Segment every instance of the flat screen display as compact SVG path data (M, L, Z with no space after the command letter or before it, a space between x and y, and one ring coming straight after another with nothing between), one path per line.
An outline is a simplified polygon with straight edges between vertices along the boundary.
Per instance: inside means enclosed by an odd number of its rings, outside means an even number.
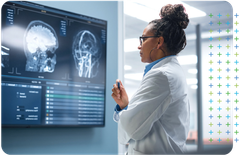
M31 126L41 126L45 127L58 126L85 126L105 126L105 95L106 73L106 49L107 21L84 15L69 12L28 2L7 2L2 6L1 49L1 63L2 75L1 79L2 89L1 101L2 107L2 126Z

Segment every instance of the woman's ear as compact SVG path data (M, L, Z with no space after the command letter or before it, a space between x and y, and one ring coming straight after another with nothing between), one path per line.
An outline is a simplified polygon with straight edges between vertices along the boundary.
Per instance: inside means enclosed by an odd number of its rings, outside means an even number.
M162 46L164 42L164 38L162 36L158 38L158 42L157 49L160 49Z

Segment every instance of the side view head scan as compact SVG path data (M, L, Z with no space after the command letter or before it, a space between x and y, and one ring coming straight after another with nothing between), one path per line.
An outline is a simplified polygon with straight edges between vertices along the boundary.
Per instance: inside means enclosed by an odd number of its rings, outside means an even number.
M39 20L35 20L35 21L30 22L26 30L24 37L24 50L27 60L25 69L26 71L37 72L48 72L52 73L54 71L56 62L56 56L55 52L58 47L58 39L55 31L51 26L44 22Z
M99 44L97 41L96 37L91 32L87 30L82 30L84 31L80 31L76 36L74 40L72 48L72 53L75 61L76 69L77 67L79 77L81 77L92 78L96 76L98 72L99 60L101 56L101 51L99 51Z

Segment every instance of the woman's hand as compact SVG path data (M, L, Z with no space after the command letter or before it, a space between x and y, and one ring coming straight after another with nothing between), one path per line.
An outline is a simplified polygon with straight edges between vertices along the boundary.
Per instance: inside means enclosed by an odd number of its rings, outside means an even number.
M116 84L113 85L112 94L112 96L115 101L120 107L122 109L123 109L127 106L129 102L128 100L128 96L123 85L122 86L122 82L118 79L116 80ZM120 89L118 89L118 82L120 82Z

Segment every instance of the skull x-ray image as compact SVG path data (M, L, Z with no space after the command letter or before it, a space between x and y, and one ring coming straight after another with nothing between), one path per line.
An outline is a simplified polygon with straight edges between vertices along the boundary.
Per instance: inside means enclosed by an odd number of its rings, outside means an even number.
M76 69L77 67L79 77L92 78L96 76L98 72L99 62L99 60L101 56L101 52L99 49L99 44L94 34L87 30L81 30L76 36L74 40L72 48L72 53L75 61Z
M25 70L27 71L36 72L47 72L51 73L54 71L56 63L56 56L55 52L58 47L58 39L55 31L51 26L44 22L39 20L35 20L35 21L30 22L26 30L24 37L24 50L26 58L27 58Z

